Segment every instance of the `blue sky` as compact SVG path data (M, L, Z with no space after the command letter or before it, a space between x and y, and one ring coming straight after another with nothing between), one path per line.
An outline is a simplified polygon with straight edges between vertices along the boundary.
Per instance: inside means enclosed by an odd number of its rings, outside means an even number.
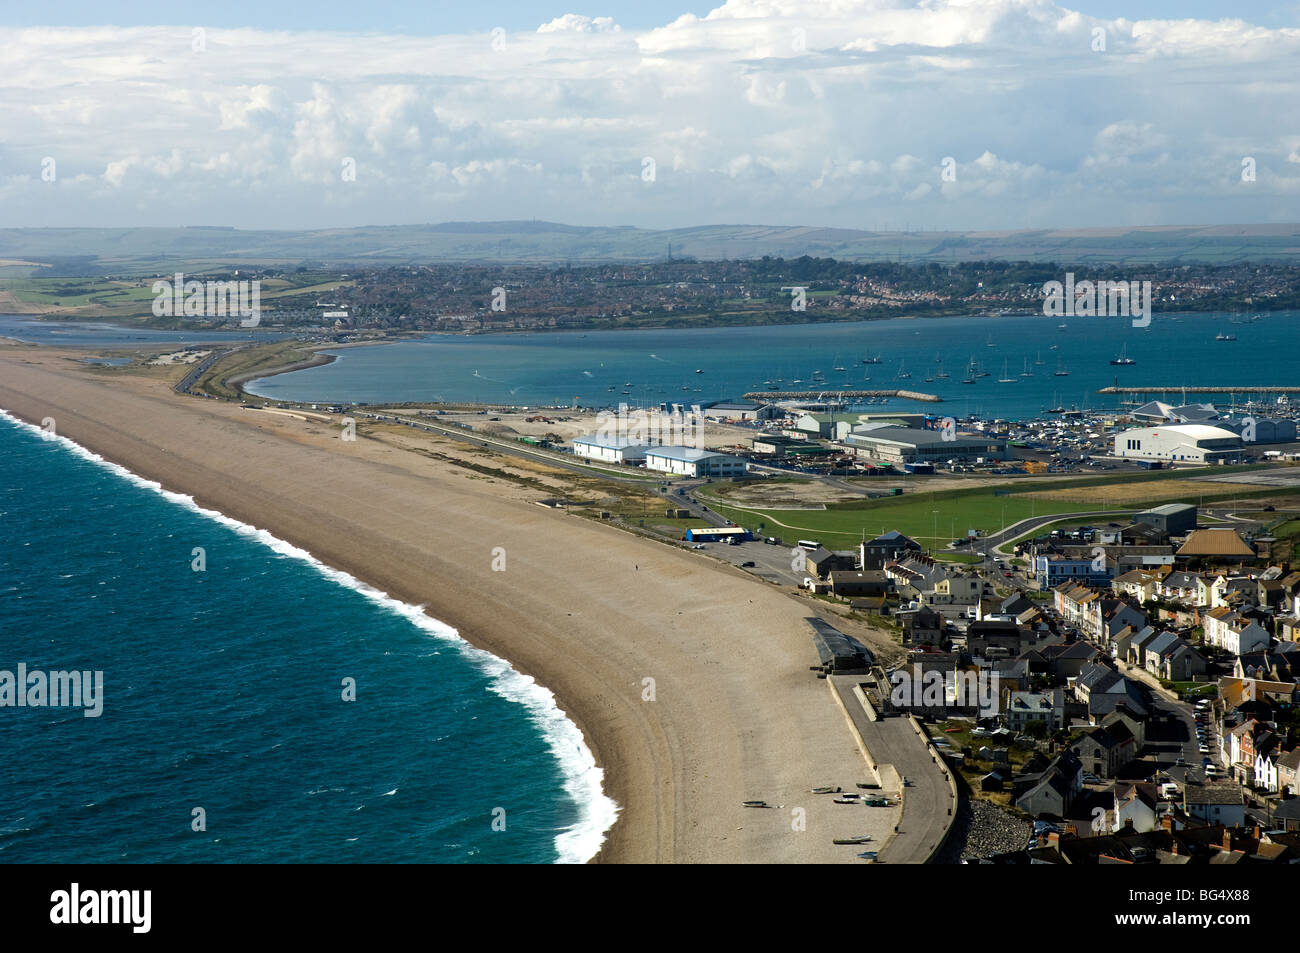
M64 0L58 3L13 3L0 10L0 25L21 26L43 25L80 26L108 24L126 26L169 24L207 24L265 29L417 32L425 34L484 31L500 25L508 30L529 30L564 13L611 17L627 29L647 29L665 24L685 12L703 16L715 5L707 2L642 2L638 0L604 0L598 3L526 0L494 0L418 2L414 0L313 0L309 3L244 0L118 0L107 7L102 0ZM1239 17L1264 26L1300 26L1300 2L1226 2L1222 0L1097 0L1066 5L1102 18L1213 19Z
M396 4L382 0L315 0L311 4L132 2L113 4L109 26L101 4L9 5L0 19L0 226L111 226L185 224L296 228L534 218L578 224L683 227L720 223L969 229L1299 222L1300 218L1300 32L1294 5L1155 0L724 0L681 7L621 1L595 6L490 0L450 4Z

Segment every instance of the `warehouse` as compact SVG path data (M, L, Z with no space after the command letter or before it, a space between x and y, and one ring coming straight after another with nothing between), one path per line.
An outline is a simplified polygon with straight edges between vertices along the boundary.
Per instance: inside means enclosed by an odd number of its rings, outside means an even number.
M628 463L639 462L645 459L648 447L644 444L633 442L626 438L608 437L590 435L573 439L574 455L588 459L616 463Z
M1183 535L1197 527L1197 506L1189 504L1165 504L1134 515L1134 523L1144 523L1162 532L1166 537Z
M743 476L748 469L744 460L730 455L687 447L651 447L645 451L646 469L694 477L704 476L725 478Z
M1294 442L1297 438L1297 430L1295 421L1285 418L1249 417L1215 420L1214 426L1229 430L1242 437L1243 443L1254 443L1269 444Z
M708 419L717 421L726 420L735 420L750 421L769 420L781 415L780 409L770 404L762 404L750 401L737 400L714 403L704 409L703 416Z
M833 455L840 452L833 448L824 447L814 441L795 439L779 435L755 436L752 441L752 447L755 454L785 457L794 456L818 456Z
M873 429L855 430L844 441L855 450L859 456L891 465L920 462L943 462L951 459L969 462L979 460L1004 460L1009 458L1006 440L986 435L963 435L948 431L949 439L944 438L945 431L912 428L868 425Z
M1191 462L1196 463L1225 463L1238 461L1242 453L1242 440L1236 433L1220 427L1203 424L1182 424L1127 430L1115 436L1114 456L1132 459Z

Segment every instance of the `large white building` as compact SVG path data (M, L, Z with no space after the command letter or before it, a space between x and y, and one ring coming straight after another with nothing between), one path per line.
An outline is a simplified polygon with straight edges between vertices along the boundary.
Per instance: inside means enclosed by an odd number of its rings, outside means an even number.
M1115 436L1114 455L1118 457L1157 461L1181 461L1197 463L1214 463L1234 461L1241 456L1243 445L1241 438L1230 430L1207 424L1172 424L1172 425L1130 429Z
M747 464L743 459L722 453L681 446L660 446L647 449L645 455L647 469L693 477L730 477L743 476L747 471Z
M581 457L604 462L621 463L631 463L645 460L648 448L646 444L633 442L626 438L605 437L589 435L573 439L574 455Z

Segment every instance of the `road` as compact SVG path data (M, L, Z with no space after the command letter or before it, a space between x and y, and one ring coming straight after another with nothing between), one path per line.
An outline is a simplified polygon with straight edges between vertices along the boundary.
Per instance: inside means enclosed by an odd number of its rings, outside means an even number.
M924 864L936 852L953 821L953 800L946 776L937 762L932 747L917 734L909 717L895 716L870 721L851 689L860 680L855 675L831 676L831 681L872 759L879 765L892 765L899 775L907 777L912 783L903 789L903 809L897 833L877 858L880 863L907 864Z

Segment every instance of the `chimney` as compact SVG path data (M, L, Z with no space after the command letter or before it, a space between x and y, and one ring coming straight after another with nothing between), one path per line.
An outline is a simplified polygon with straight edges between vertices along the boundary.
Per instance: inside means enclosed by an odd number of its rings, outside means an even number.
M1224 827L1222 847L1224 851L1232 851L1232 840L1231 829Z

